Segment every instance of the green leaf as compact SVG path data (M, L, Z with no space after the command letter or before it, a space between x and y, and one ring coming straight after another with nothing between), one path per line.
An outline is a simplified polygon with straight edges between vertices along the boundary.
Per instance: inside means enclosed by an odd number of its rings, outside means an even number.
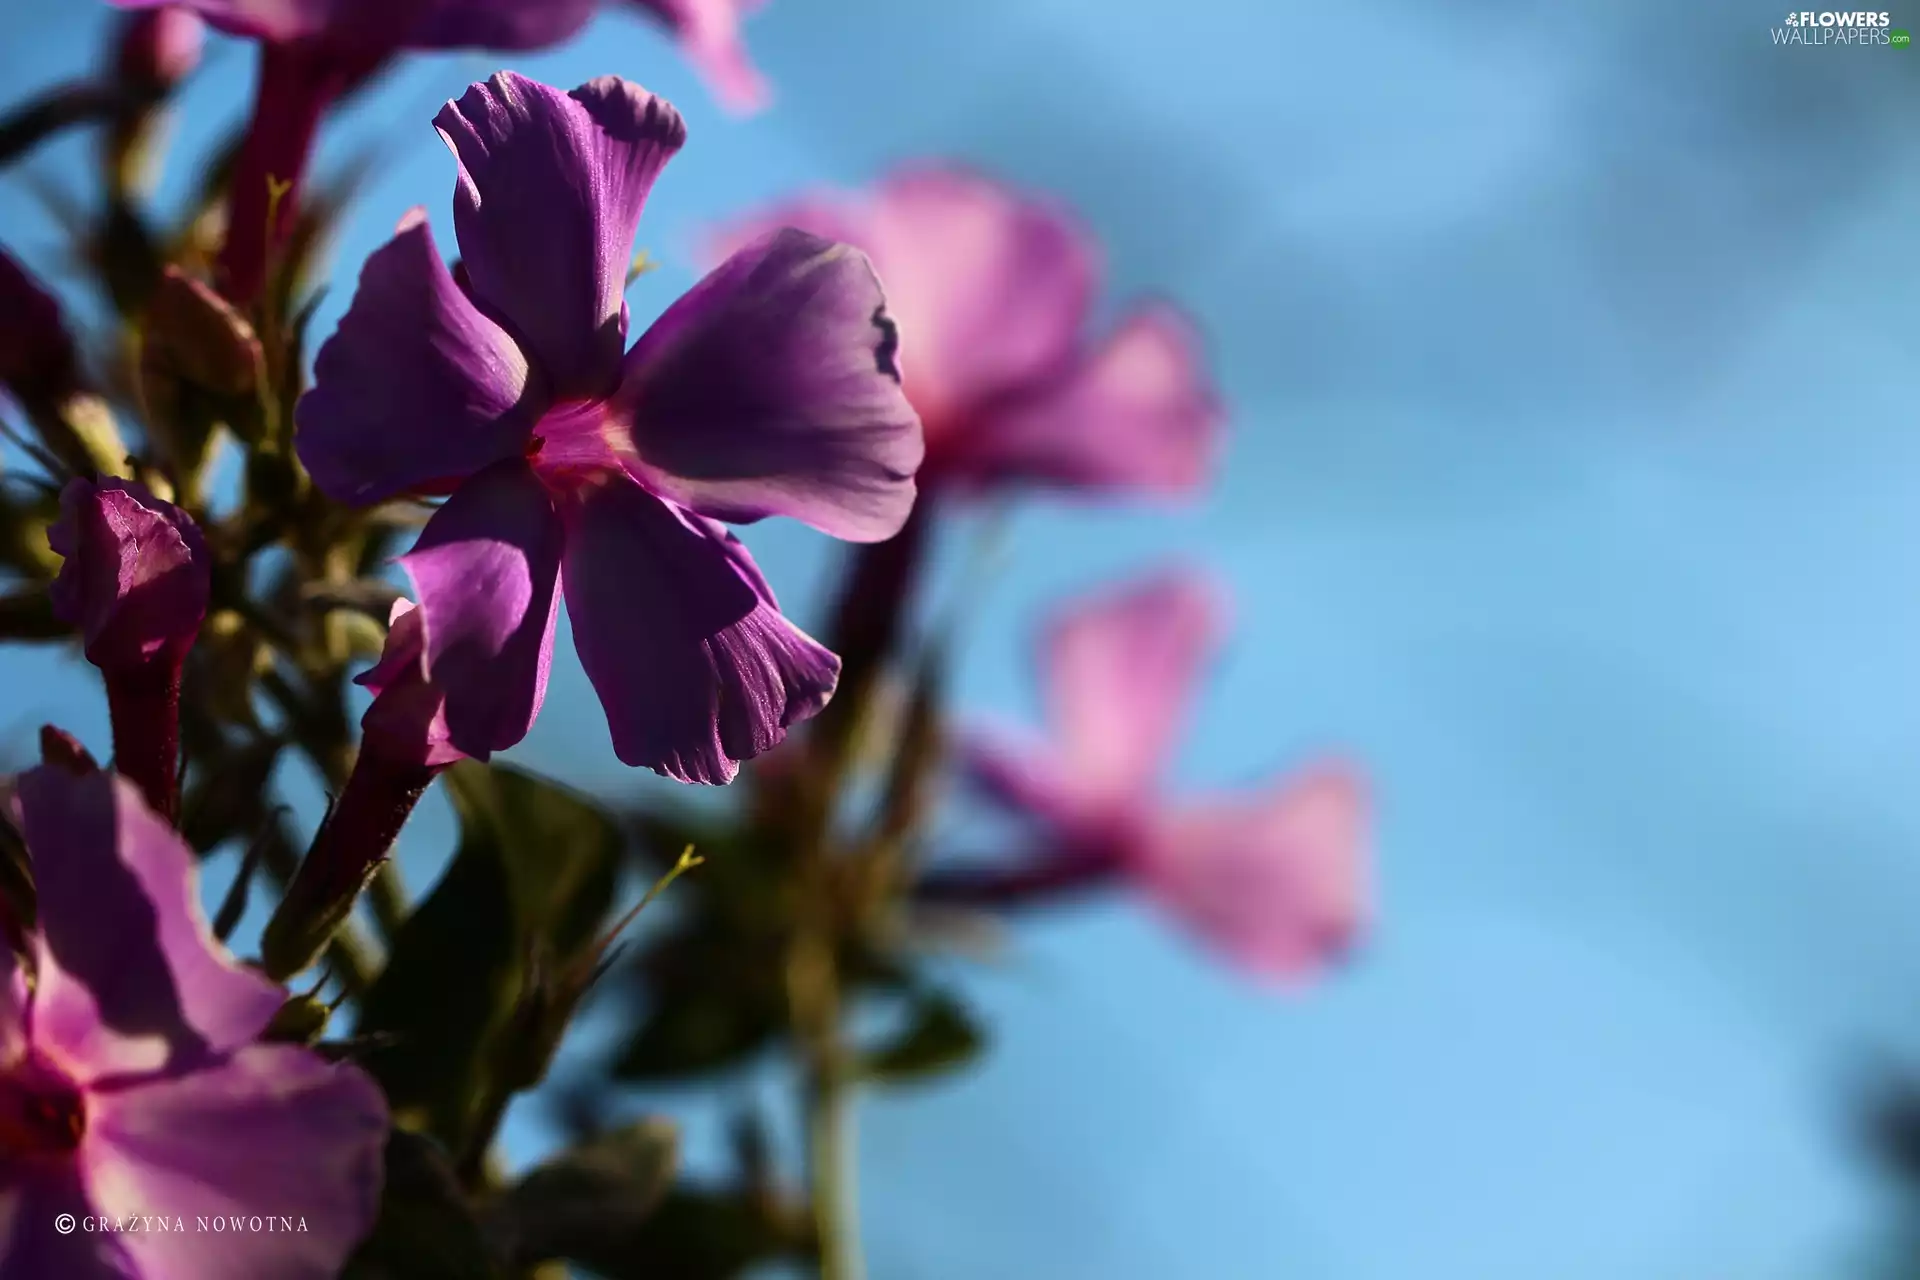
M917 995L906 1026L889 1044L864 1056L861 1070L868 1079L888 1083L914 1082L949 1072L974 1059L984 1047L985 1037L966 1008L951 993L925 990Z
M630 1081L675 1080L741 1066L771 1045L787 1026L783 956L771 941L759 944L719 931L703 928L663 938L640 961L647 1015L623 1048L613 1070L617 1078Z
M402 928L387 966L366 996L358 1031L392 1033L396 1042L366 1056L401 1122L425 1128L451 1150L465 1152L490 1120L502 1037L528 984L535 956L546 967L567 967L592 950L614 893L622 842L617 824L584 799L538 777L505 767L463 762L445 775L462 830L460 847L445 876Z
M462 1192L444 1152L429 1139L397 1129L391 1133L386 1150L385 1181L379 1215L372 1233L348 1262L341 1280L499 1280L503 1273L490 1252L478 1218Z
M664 1120L644 1120L597 1137L538 1166L499 1198L487 1216L487 1229L501 1256L515 1269L563 1259L591 1267L621 1256L672 1183L678 1157L677 1131Z

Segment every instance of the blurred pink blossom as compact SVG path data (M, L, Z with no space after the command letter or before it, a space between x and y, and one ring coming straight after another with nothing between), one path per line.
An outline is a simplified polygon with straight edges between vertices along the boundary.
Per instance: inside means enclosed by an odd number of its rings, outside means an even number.
M1178 309L1161 302L1136 303L1108 332L1096 333L1089 321L1101 274L1096 245L1087 230L1051 202L1023 196L981 175L950 167L922 165L899 170L863 197L819 193L777 206L719 231L709 247L720 257L776 227L793 226L864 249L875 265L900 332L904 385L925 426L927 458L921 473L923 488L967 491L1028 484L1073 490L1188 495L1204 484L1219 434L1221 412L1193 325Z
M1126 875L1213 947L1251 971L1286 980L1307 975L1344 953L1365 923L1369 894L1369 803L1366 785L1354 767L1334 760L1317 761L1257 792L1168 801L1157 784L1167 755L1183 727L1196 680L1217 646L1224 610L1215 587L1197 574L1169 572L1070 608L1046 633L1041 662L1051 742L1044 745L978 738L967 745L964 762L974 782L1005 806L1035 821L1048 838L1040 864L1005 877L960 875L932 897L1010 901L1027 885L1049 891Z

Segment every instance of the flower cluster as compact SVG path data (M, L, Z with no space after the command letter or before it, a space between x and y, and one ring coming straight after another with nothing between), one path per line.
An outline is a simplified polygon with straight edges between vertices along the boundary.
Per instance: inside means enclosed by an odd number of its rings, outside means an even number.
M863 195L813 194L715 231L706 275L629 334L641 214L689 132L672 104L616 75L562 90L505 70L451 98L431 122L452 157L451 269L420 206L366 259L336 328L310 341L308 281L331 204L302 197L316 138L335 104L411 50L546 48L593 20L597 0L127 0L104 71L0 128L12 148L89 119L103 125L104 220L80 232L126 342L89 362L52 292L0 251L0 411L32 470L0 482L0 635L17 642L75 640L106 694L109 766L57 728L0 800L0 1191L9 1201L0 1276L283 1278L427 1274L522 1275L562 1260L607 1276L736 1275L763 1261L812 1262L834 1280L857 1273L833 1135L856 1084L958 1066L985 1035L924 957L926 936L956 912L1006 912L1117 884L1133 885L1244 970L1297 982L1342 957L1368 920L1367 787L1354 765L1326 759L1253 793L1169 801L1157 783L1223 625L1218 589L1202 572L1167 570L1099 593L1049 626L1042 653L1050 743L957 728L946 707L947 639L916 621L946 509L1014 491L1183 498L1205 486L1225 422L1195 326L1166 301L1093 325L1101 273L1091 233L1058 207L961 168L915 164ZM657 1125L608 1128L618 1091L635 1082L711 1080L773 1051L792 1056L820 1151L797 1193L771 1170L757 1116L743 1123L735 1181L672 1187L671 1137ZM523 742L545 702L561 601L618 761L681 783L744 784L742 804L679 806L654 792L597 802L494 758ZM134 179L159 153L158 115L198 66L206 26L258 48L257 96L227 165L209 165L214 204L163 230ZM575 1015L593 995L629 1010L607 1059L572 1063L573 1143L515 1179L491 1157L506 1107L550 1078ZM734 527L777 516L856 546L818 638L792 621ZM743 0L643 0L734 106L766 97L739 41ZM414 903L392 857L417 803L436 785L452 799L462 838L443 877ZM937 849L947 797L987 798L1028 833L1016 857L976 864ZM617 892L636 865L668 882L701 862L668 924L623 947ZM60 1232L55 1222L300 1222L210 1242L192 1230ZM319 776L330 800L310 824L277 797L290 767ZM202 913L196 860L228 856L232 881L211 921ZM905 1003L905 1030L874 1043L871 1011ZM239 452L237 493L216 492L220 453Z

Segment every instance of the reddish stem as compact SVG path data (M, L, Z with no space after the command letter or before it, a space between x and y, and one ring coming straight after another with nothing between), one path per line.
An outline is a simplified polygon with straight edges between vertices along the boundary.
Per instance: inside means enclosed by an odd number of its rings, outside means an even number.
M1118 860L1075 856L1057 856L1026 866L1010 868L968 868L931 872L915 888L913 898L927 904L984 908L1010 908L1040 905L1102 890L1121 878L1124 869Z
M352 73L324 50L309 44L262 44L255 107L236 167L230 194L228 223L220 260L220 284L227 297L242 308L253 304L265 287L270 262L284 245L296 222L299 197L322 115L346 87Z
M827 631L827 645L842 659L842 672L836 694L819 716L815 732L826 738L840 738L865 705L866 696L897 641L911 609L915 583L932 524L931 502L923 491L899 533L887 541L858 548Z
M114 766L121 776L137 784L152 809L171 824L178 813L179 713L182 661L178 655L164 654L141 666L103 671L108 699L114 747Z
M394 760L366 742L338 800L318 833L266 929L261 951L269 975L282 981L308 967L352 909L356 900L390 852L397 836L439 768Z

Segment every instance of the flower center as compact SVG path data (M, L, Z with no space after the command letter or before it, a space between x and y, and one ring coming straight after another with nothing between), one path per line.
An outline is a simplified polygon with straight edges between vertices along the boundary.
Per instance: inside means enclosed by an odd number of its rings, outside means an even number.
M65 1154L77 1149L87 1125L85 1098L81 1090L56 1069L31 1057L0 1072L0 1159Z
M631 456L630 435L606 401L567 401L556 405L540 418L522 451L537 476L555 498L565 498L601 481L607 474L623 470L625 460Z

